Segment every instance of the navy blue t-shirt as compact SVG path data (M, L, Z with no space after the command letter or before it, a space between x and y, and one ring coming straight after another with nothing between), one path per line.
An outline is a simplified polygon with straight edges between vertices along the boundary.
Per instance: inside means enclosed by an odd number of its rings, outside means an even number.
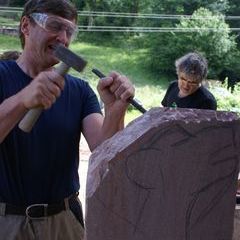
M61 95L53 106L49 109L43 112L30 133L25 133L16 126L0 145L0 201L8 202L17 205L27 205L35 203L52 203L57 202L79 190L79 178L78 174L79 156L79 145L82 120L88 115L92 113L101 113L97 97L87 82L66 74L65 79L65 87ZM15 61L0 61L0 104L5 99L15 94L31 82L32 79L19 68Z
M201 109L205 109L216 110L217 108L217 104L215 99L211 92L209 92L206 88L202 86L195 91L194 93L185 97L179 97L179 91L178 82L176 81L172 81L174 82L171 82L164 97L162 101L162 105L165 107L173 107L188 108Z

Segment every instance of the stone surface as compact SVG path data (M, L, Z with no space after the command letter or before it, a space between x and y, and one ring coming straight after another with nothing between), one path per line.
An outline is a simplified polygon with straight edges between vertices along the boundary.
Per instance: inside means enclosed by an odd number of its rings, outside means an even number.
M240 240L240 205L238 206L236 206L236 208L234 218L234 229L233 240Z
M232 240L236 184L239 166L239 148L240 122L237 114L226 112L218 112L206 110L155 108L149 111L134 121L126 128L105 142L94 151L90 159L87 181L87 190L86 234L87 240L216 240Z

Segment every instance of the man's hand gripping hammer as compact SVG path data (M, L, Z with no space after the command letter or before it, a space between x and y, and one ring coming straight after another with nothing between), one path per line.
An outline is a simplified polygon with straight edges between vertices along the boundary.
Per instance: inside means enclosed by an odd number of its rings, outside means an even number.
M84 59L74 53L62 45L60 44L56 46L55 45L54 54L58 59L62 61L62 63L56 68L56 72L60 75L63 76L67 73L70 68L71 67L80 72L84 69L87 63ZM19 128L25 132L30 132L41 114L43 110L43 108L35 108L29 110L19 124Z

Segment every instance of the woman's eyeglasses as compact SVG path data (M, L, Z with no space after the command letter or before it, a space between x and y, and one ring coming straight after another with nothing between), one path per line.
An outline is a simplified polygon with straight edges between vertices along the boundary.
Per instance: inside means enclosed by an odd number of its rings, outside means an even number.
M180 78L180 80L190 85L191 86L195 86L199 85L199 82L195 81L190 81L184 78Z

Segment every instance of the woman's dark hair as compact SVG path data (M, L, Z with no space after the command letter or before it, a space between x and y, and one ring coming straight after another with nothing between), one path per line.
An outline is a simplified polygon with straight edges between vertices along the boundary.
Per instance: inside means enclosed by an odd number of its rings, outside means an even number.
M35 13L48 13L59 16L65 18L69 20L75 20L77 23L77 19L78 13L77 15L77 10L73 4L70 1L66 0L30 0L25 3L23 12L21 17L21 21L24 16L30 16L30 14ZM21 23L20 21L19 31L19 35L21 42L22 47L24 47L25 43L24 35L23 34L21 30Z

